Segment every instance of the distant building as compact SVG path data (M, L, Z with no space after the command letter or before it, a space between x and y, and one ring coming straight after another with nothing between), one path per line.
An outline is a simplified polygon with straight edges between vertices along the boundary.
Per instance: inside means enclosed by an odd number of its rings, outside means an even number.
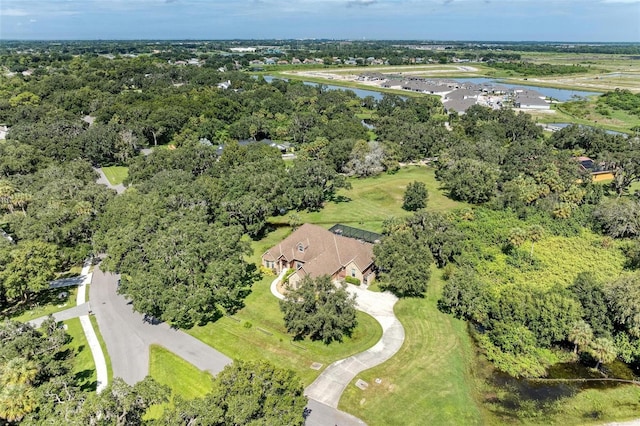
M515 108L525 109L548 110L550 109L551 105L550 103L546 101L544 96L539 93L534 91L525 90L523 91L516 91L514 96L513 103Z
M604 167L604 163L595 163L591 158L584 156L579 157L574 158L579 164L582 171L590 173L592 177L592 182L598 182L609 181L614 179L614 175L612 171L608 170Z

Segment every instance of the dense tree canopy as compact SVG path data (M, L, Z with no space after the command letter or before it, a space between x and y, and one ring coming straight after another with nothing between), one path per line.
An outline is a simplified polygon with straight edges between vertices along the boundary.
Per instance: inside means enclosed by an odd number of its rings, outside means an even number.
M339 287L332 283L329 276L322 276L315 278L306 275L298 284L296 289L289 289L284 300L280 301L280 307L284 315L284 320L287 331L297 339L308 337L313 340L321 340L327 344L333 341L342 341L345 336L350 336L357 323L355 307L355 296L350 296L346 290L346 286Z

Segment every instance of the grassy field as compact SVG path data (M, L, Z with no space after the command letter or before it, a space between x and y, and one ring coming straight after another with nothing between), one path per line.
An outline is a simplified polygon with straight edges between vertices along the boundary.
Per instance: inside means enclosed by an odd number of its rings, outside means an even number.
M37 318L65 310L75 306L77 287L68 287L49 290L41 292L34 296L32 300L27 304L20 303L0 312L0 317L6 316L14 320L24 322ZM58 296L66 292L66 297L61 298Z
M340 190L337 195L338 201L328 202L320 212L301 212L299 215L303 223L313 223L327 227L339 223L361 228L371 231L378 232L382 230L383 221L391 217L398 217L407 216L411 214L401 208L403 195L407 185L414 181L424 182L429 193L429 200L427 204L427 210L436 211L445 211L467 205L454 201L445 196L434 176L435 172L433 168L420 166L402 167L396 174L383 174L375 177L364 179L349 179L353 188ZM288 223L288 216L272 218L272 223L283 225Z
M112 166L110 167L103 167L102 170L109 181L112 185L116 185L120 184L125 180L128 175L128 167L118 166Z
M162 347L157 345L150 346L150 358L149 375L159 383L168 387L171 391L170 401L167 403L150 407L145 416L145 420L157 419L161 416L165 408L173 406L173 399L177 395L187 400L205 396L212 388L212 376L208 373L200 370L185 360Z
M97 378L93 357L84 333L79 318L74 318L64 322L67 326L66 332L71 336L71 340L67 347L75 353L73 372L80 386L85 390L96 390Z
M332 362L366 350L375 344L381 338L382 330L378 322L370 316L361 312L357 313L358 325L350 339L346 338L342 343L337 342L327 345L321 342L307 340L293 342L291 336L287 334L277 300L270 292L269 287L273 277L266 277L254 285L253 293L246 298L246 306L232 318L224 317L214 323L201 327L195 327L187 332L232 358L246 360L266 360L279 367L294 370L307 386L322 372L310 368L314 362L322 363L325 368Z
M465 323L438 311L436 304L444 283L439 279L440 273L435 271L424 299L404 299L398 302L395 311L405 329L405 342L398 354L383 364L360 374L354 380L360 378L369 383L367 390L358 389L352 382L346 389L340 402L340 408L359 417L371 426L380 425L468 425L489 423L487 415L476 402L477 381L472 372L474 353L473 344L467 332ZM380 384L376 383L376 379L381 379Z

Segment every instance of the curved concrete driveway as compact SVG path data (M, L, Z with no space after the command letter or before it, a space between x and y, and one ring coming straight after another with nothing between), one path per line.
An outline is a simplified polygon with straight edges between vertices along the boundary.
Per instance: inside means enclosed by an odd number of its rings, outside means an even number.
M357 374L380 364L392 357L401 347L405 338L403 326L396 317L393 310L397 297L388 292L382 293L373 292L350 284L346 286L348 292L356 295L356 308L372 316L381 324L383 332L381 339L370 349L342 360L338 360L327 367L313 383L306 388L306 394L309 398L331 407L337 408L341 396L345 388ZM277 291L277 284L282 276L278 276L271 284L271 292L280 299L285 298Z
M117 276L101 271L97 266L94 270L90 294L91 305L111 359L113 373L114 377L122 377L129 385L141 381L149 372L149 345L154 344L160 345L202 370L208 371L214 376L233 361L199 340L179 330L173 329L165 323L152 324L144 321L143 315L133 311L132 306L123 296L117 294Z

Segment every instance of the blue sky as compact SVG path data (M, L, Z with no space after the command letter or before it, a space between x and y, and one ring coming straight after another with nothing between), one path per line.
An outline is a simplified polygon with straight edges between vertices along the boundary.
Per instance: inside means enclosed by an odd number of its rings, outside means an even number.
M442 40L553 41L640 42L640 0L0 0L0 39L184 39L277 38L396 39Z

